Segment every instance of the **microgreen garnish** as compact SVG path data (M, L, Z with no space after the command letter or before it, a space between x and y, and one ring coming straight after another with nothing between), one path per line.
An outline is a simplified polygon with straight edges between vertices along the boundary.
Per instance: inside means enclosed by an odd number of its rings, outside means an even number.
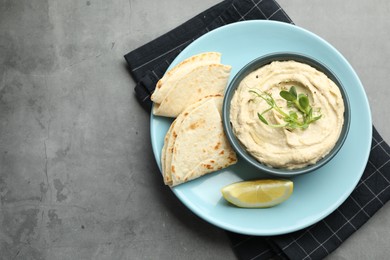
M308 128L309 124L313 123L322 117L319 109L314 116L313 109L310 104L308 96L304 94L298 94L295 86L291 86L289 90L283 90L279 93L281 97L287 101L287 107L294 109L286 112L280 108L277 104L275 100L270 93L263 92L259 92L256 90L249 90L250 92L263 99L270 107L261 113L257 113L259 120L263 123L272 127L284 127L289 130L300 129L304 129ZM282 118L285 124L272 124L267 121L263 115L268 112L273 109L282 116Z

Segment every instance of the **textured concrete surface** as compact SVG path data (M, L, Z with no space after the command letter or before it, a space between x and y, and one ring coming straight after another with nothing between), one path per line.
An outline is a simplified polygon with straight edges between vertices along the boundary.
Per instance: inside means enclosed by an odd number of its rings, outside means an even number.
M150 146L148 116L137 103L133 95L134 83L129 76L123 57L125 53L151 40L219 1L212 0L190 1L169 0L163 1L120 0L116 1L87 0L83 1L0 0L0 259L235 259L224 232L200 219L183 206L162 183ZM348 59L359 75L366 89L371 105L374 123L386 141L390 143L389 104L390 89L388 85L390 66L389 1L330 1L278 0L296 24L316 33L330 42ZM389 220L390 208L388 204L328 258L333 259L386 259L390 254L390 224Z

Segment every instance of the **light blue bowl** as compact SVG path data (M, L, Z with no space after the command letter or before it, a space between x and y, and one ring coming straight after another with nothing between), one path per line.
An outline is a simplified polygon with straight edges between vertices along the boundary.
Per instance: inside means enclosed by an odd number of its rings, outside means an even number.
M306 55L295 53L272 53L258 58L252 61L242 68L234 77L227 87L223 103L223 124L226 135L232 146L239 156L241 158L257 168L261 171L270 175L281 177L290 177L311 172L323 166L331 160L338 152L343 145L349 131L351 114L350 111L350 105L348 97L344 87L336 75L327 67L317 60ZM260 162L247 152L245 148L237 138L234 133L230 121L230 108L231 100L242 79L255 70L274 61L285 61L288 60L292 60L310 65L323 73L336 83L340 90L344 101L345 112L344 113L344 124L340 136L333 149L324 157L314 164L302 168L296 169L273 168Z

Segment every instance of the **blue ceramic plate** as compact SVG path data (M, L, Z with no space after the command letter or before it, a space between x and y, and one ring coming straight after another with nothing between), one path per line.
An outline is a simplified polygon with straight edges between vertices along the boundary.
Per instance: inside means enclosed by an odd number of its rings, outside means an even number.
M256 235L274 235L292 232L306 227L319 221L331 213L350 195L360 178L365 168L370 150L372 131L371 115L367 98L363 87L358 77L349 63L337 50L324 40L312 33L299 27L285 23L270 21L245 21L224 26L207 33L192 43L176 58L171 67L188 57L206 51L216 51L222 53L222 63L232 66L231 79L244 66L257 57L276 52L298 52L315 58L331 69L343 84L348 94L351 108L351 123L348 136L343 146L336 156L325 166L308 174L290 178L294 183L294 192L288 200L277 206L265 209L249 209L237 208L228 204L221 195L221 188L234 182L243 180L268 177L242 159L235 165L225 169L172 188L175 195L193 212L210 223L224 229L243 234ZM160 158L165 135L172 120L151 115L151 140L156 160L161 170Z

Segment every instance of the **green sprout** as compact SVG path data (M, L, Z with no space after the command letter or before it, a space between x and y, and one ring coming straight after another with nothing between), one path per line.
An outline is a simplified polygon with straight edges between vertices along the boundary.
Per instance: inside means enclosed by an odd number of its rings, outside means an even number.
M283 90L279 93L281 97L287 101L287 107L291 108L295 108L295 110L291 110L287 112L283 111L276 103L273 97L269 93L263 92L259 92L256 90L248 90L252 93L264 100L270 107L261 113L257 113L259 120L263 123L272 127L285 127L286 129L291 131L295 129L307 129L310 124L318 120L322 117L319 109L314 116L313 109L310 105L309 99L307 95L303 94L297 94L296 87L292 86L289 90ZM282 118L285 123L283 124L272 124L267 121L263 115L268 112L273 109L282 116Z

